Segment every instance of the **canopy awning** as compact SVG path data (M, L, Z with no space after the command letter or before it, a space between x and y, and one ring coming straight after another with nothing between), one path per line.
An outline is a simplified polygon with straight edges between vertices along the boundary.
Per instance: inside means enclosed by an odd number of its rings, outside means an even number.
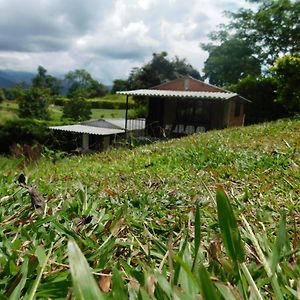
M137 89L139 90L123 91L118 91L117 94L121 94L131 96L157 97L180 98L187 98L204 99L208 99L215 100L213 99L222 100L226 100L235 98L239 98L240 100L250 102L249 100L243 97L242 97L236 93L226 92L215 92L193 91L183 91L167 90L145 89Z

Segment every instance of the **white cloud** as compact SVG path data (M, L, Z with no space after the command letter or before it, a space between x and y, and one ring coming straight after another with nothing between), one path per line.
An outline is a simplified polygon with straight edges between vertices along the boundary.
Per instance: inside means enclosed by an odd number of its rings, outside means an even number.
M108 84L117 77L126 78L133 67L140 66L151 58L153 52L167 51L171 57L178 56L186 59L200 71L207 54L199 47L200 42L207 42L207 34L216 28L218 24L226 20L222 13L224 9L231 10L246 5L244 0L190 0L189 2L181 0L167 0L163 1L155 0L63 0L0 0L0 69L9 69L35 71L38 65L42 65L51 72L64 74L70 70L77 68L85 68L96 78Z

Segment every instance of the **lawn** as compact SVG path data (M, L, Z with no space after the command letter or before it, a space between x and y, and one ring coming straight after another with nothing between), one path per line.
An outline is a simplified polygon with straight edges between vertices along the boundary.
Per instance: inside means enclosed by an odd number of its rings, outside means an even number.
M300 120L281 120L276 122L241 128L226 129L153 144L132 149L117 149L86 156L74 156L46 151L38 162L29 162L2 156L0 163L2 172L0 190L0 258L1 272L0 291L3 299L50 299L154 299L296 299L298 295L300 272L299 248L300 138ZM27 183L35 185L47 202L42 213L32 207L32 201L26 189L15 182L21 173L25 174Z
M0 105L0 124L4 124L7 120L18 118L18 106L16 102L14 101L3 101ZM110 118L125 118L125 110L121 109L92 109L92 112L91 119ZM50 105L50 108L49 106L51 120L57 121L61 120L62 114L62 107L60 106ZM131 110L128 111L131 112Z

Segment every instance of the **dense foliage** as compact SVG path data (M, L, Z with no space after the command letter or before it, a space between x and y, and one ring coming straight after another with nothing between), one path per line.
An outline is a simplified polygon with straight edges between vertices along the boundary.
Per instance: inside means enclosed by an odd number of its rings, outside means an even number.
M235 12L226 12L230 20L229 25L221 25L221 30L211 34L212 43L202 45L203 49L209 52L209 56L205 63L204 72L206 77L212 82L218 82L219 85L225 86L239 82L238 80L249 75L254 75L258 73L260 69L266 71L273 62L282 55L299 53L300 49L300 23L299 19L300 11L300 2L289 0L254 0L257 4L256 8L252 9L246 9L242 8ZM236 76L231 76L234 70ZM259 61L260 67L257 66ZM229 62L233 62L231 66ZM229 73L229 78L226 77ZM253 64L251 68L251 61Z
M274 123L217 131L128 150L121 149L84 157L67 157L63 159L46 154L37 164L22 166L21 162L1 157L0 220L0 251L1 275L0 290L2 299L96 299L226 299L297 299L297 286L300 275L299 260L299 207L300 122L287 120ZM32 183L46 199L45 211L41 214L32 207L28 189ZM25 172L26 182L22 185L15 183L21 172Z
M92 77L86 70L82 69L76 69L78 70L68 72L65 76L65 79L68 83L69 88L68 89L68 97L72 98L73 97L81 96L87 98L91 98L104 96L107 92L107 90L105 86L101 83L94 79Z
M167 52L163 52L159 53L153 53L152 60L140 68L134 68L131 72L129 77L127 81L127 89L138 89L149 88L157 85L163 82L176 79L181 77L185 75L189 75L197 79L201 79L200 73L184 59L180 59L177 57L171 60L166 56L168 56Z
M31 89L23 90L20 94L18 99L19 109L19 117L23 118L49 119L49 111L48 109L50 97L49 90L42 88L29 88Z
M246 77L250 75L255 76L260 75L261 67L258 59L253 55L253 51L248 47L247 43L241 40L236 38L232 38L223 42L220 46L213 46L211 45L203 48L209 52L209 56L205 63L203 71L205 75L205 78L208 78L210 83L220 86L228 87L231 84L235 84L241 79Z
M35 88L48 89L51 95L58 95L61 89L61 81L59 80L53 76L47 74L47 71L44 67L40 66L38 68L38 73L32 80L32 87Z
M300 55L296 55L292 56L290 55L277 59L274 65L271 69L274 79L276 83L277 97L277 101L283 104L287 109L291 113L300 113Z
M245 103L245 123L246 125L264 122L274 120L288 116L289 114L283 104L277 101L277 91L276 93L277 85L275 79L271 77L253 77L249 76L239 81L237 84L235 84L230 86L229 89L250 100L252 103Z
M40 121L31 119L19 119L15 120L10 120L0 127L0 153L9 153L10 148L17 143L21 145L26 144L32 145L35 143L46 144L49 137L49 131L47 128L48 123L44 121Z
M67 118L72 120L75 121L81 121L88 120L91 116L91 106L89 102L83 97L79 96L75 96L75 97L65 102L63 109L63 118Z

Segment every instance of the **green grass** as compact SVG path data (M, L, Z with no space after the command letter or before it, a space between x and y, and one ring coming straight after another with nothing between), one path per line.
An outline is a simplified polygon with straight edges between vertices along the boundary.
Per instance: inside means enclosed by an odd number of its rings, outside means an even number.
M3 101L0 105L0 124L4 124L7 120L18 118L18 106L16 102L14 101ZM125 110L119 109L92 109L92 112L91 119L110 118L125 118ZM58 106L50 105L50 108L49 106L51 120L58 121L60 121L62 116L62 107ZM129 112L131 111L130 109Z
M17 113L17 111L18 107L16 103L11 101L4 101L0 103L0 125L3 124L8 120L18 118Z
M131 150L121 149L85 156L71 156L46 152L38 162L29 164L23 161L5 157L0 159L0 165L2 172L0 190L0 261L1 269L0 292L4 299L11 297L27 299L63 299L67 297L81 299L169 299L205 299L296 299L300 275L299 253L300 173L300 120L282 120L272 123L212 132L169 141L156 143ZM21 172L25 172L28 182L36 185L47 201L47 206L43 216L31 209L31 200L26 190L17 186L15 180Z

